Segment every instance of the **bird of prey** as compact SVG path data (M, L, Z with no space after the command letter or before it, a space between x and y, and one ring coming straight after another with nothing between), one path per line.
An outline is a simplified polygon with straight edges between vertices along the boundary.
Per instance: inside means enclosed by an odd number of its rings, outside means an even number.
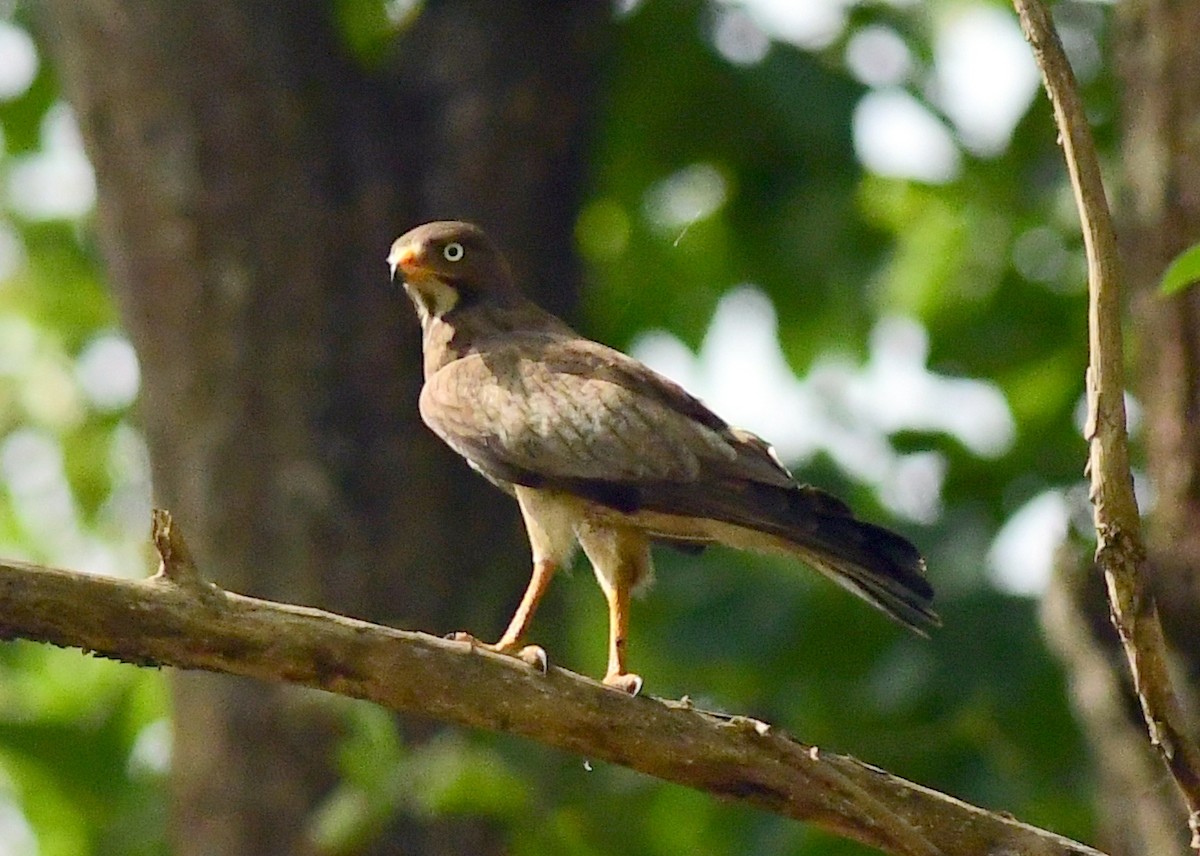
M505 260L481 229L465 222L439 221L418 226L394 241L387 259L394 279L400 275L419 316L423 334L424 385L418 402L423 422L472 467L517 500L532 547L532 579L504 635L488 649L510 654L541 650L521 647L533 614L555 571L569 563L579 545L591 563L609 606L608 667L603 683L636 694L642 679L625 668L631 590L650 581L652 541L698 550L712 543L796 557L920 634L939 624L921 554L904 537L857 518L842 501L814 487L797 483L764 440L723 420L685 390L627 355L585 338L520 294Z

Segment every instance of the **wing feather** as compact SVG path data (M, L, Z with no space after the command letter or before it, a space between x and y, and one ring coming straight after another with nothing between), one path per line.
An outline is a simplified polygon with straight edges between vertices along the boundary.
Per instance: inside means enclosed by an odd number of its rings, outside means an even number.
M790 477L759 438L731 427L681 388L623 354L586 340L546 334L508 339L501 345L454 360L429 377L421 396L421 417L444 441L490 477L525 484L575 484L593 481L624 484L693 483L715 475L744 477L779 485L792 484Z
M763 549L784 548L920 633L939 622L929 603L932 593L921 556L909 542L888 530L857 520L845 504L820 490L796 484L765 442L751 433L729 426L681 388L624 355L588 341L564 336L510 336L501 343L450 362L428 377L421 396L421 417L443 440L492 481L510 490L513 484L565 490L625 513L643 511L675 517L718 521L768 536ZM703 548L690 529L682 534L668 527L650 534L688 546ZM739 535L733 545L754 548L761 543Z

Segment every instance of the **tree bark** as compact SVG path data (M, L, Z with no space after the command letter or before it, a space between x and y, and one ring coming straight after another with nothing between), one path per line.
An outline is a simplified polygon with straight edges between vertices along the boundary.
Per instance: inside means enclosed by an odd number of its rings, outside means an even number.
M1191 84L1200 72L1200 58L1193 49L1200 34L1200 6L1168 0L1131 0L1119 7L1116 40L1122 103L1122 186L1117 209L1123 248L1124 278L1131 288L1134 322L1131 338L1136 342L1135 390L1144 407L1143 432L1146 466L1156 494L1146 533L1151 583L1170 645L1177 656L1176 691L1184 695L1183 713L1193 712L1200 678L1200 423L1195 416L1200 397L1200 300L1194 290L1166 300L1157 294L1158 280L1173 257L1200 238L1200 149L1196 146L1194 129L1200 121L1200 89ZM1072 669L1077 686L1076 701L1097 758L1101 845L1111 853L1129 856L1188 852L1186 813L1176 791L1153 775L1158 765L1146 736L1128 678L1100 686L1095 680L1079 690L1087 674L1076 665ZM1107 626L1106 608L1097 596L1098 578L1094 575L1074 593L1079 614L1059 609L1059 621L1074 623L1071 659L1084 656L1089 641L1113 665L1119 661L1119 642ZM1195 740L1196 720L1187 723Z
M327 613L224 592L201 577L168 514L156 512L155 541L162 560L159 573L147 580L123 580L0 561L0 639L23 638L72 647L138 664L213 670L274 681L284 680L466 725L519 734L592 760L610 762L808 823L898 856L970 856L1018 853L1024 856L1105 856L1093 848L909 782L858 760L801 743L754 718L697 710L690 701L635 697L553 666L544 673L516 658L420 633L403 632Z
M1200 292L1193 288L1171 299L1158 296L1157 287L1165 268L1178 253L1200 240L1200 153L1195 130L1200 120L1200 55L1193 49L1200 34L1200 8L1196 4L1151 0L1136 0L1123 9L1120 56L1125 116L1124 158L1127 180L1125 218L1130 280L1136 291L1135 315L1142 334L1139 351L1139 392L1145 404L1147 466L1157 494L1150 529L1150 545L1164 617L1170 621L1172 640L1183 654L1193 677L1200 676L1200 424Z
M1186 817L1176 791L1167 785L1162 763L1151 749L1118 635L1110 619L1103 575L1090 556L1085 559L1080 550L1061 549L1054 578L1042 601L1042 623L1048 640L1068 673L1073 706L1091 747L1096 777L1096 839L1105 851L1115 856L1184 856L1188 851Z
M389 292L384 258L392 237L418 222L443 216L477 220L497 238L540 301L560 312L572 308L577 278L572 235L599 72L611 25L609 3L449 2L428 4L373 71L350 57L330 4L209 0L47 0L42 22L97 173L99 235L122 317L140 356L143 378L141 413L151 454L156 501L173 509L191 534L196 552L220 585L440 633L467 626L485 636L519 593L528 562L514 511L462 467L418 422L415 402L420 379L418 330L406 303ZM250 685L221 676L189 674L175 678L174 840L178 854L261 855L313 852L305 821L333 781L327 751L337 726L322 706L285 688ZM408 829L374 852L495 852L495 832L464 822L434 830Z

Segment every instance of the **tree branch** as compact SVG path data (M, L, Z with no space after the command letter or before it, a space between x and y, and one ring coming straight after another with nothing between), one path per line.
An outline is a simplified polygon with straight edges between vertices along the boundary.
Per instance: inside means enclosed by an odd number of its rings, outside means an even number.
M1095 149L1076 81L1048 11L1040 0L1013 0L1026 36L1032 47L1051 101L1080 216L1089 270L1089 339L1090 363L1087 372L1088 416L1086 435L1090 445L1088 467L1098 542L1096 558L1105 575L1114 623L1120 635L1152 742L1177 783L1188 809L1193 848L1200 851L1200 752L1185 732L1168 670L1167 649L1157 610L1144 573L1145 553L1128 454L1124 392L1118 248Z
M553 666L545 675L513 658L424 634L396 630L310 608L280 604L225 592L201 579L178 532L165 512L154 512L154 540L162 562L159 573L143 582L101 577L13 562L0 562L0 639L24 638L83 650L138 665L201 669L308 686L453 723L521 735L553 747L622 766L800 820L900 856L1017 852L1031 856L1103 855L1099 851L919 786L849 757L806 746L754 719L696 711L688 702L629 696Z
M1125 655L1115 632L1109 638L1099 634L1112 628L1101 621L1107 603L1104 579L1096 573L1093 556L1085 558L1070 545L1065 545L1056 552L1054 572L1041 603L1041 623L1045 637L1066 670L1072 706L1093 750L1094 765L1100 773L1096 791L1097 839L1124 856L1178 856L1191 851L1178 823L1179 805L1177 793L1162 787L1162 765L1145 741L1145 726L1132 717L1127 703L1127 685L1120 662Z

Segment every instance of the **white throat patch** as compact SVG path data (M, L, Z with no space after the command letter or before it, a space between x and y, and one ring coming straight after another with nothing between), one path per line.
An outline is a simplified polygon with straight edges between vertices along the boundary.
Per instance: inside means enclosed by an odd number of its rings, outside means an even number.
M417 284L405 281L404 287L416 306L423 327L432 319L439 319L457 305L459 298L457 290L435 278L421 279Z

